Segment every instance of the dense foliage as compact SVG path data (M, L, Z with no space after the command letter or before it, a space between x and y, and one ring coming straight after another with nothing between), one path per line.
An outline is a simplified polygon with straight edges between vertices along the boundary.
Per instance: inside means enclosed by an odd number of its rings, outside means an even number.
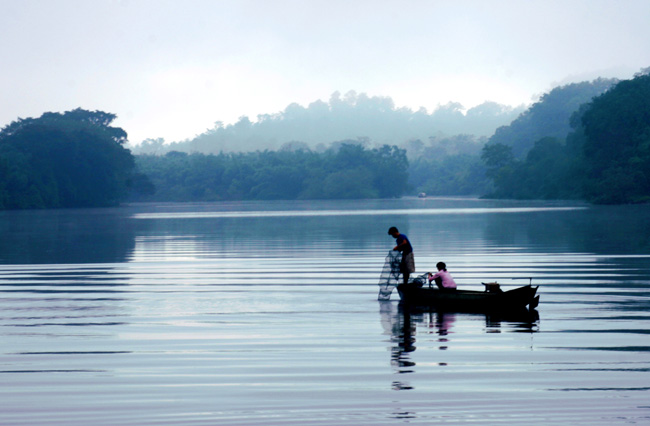
M513 152L513 146L501 143L488 144L483 148L482 157L488 169L486 174L494 181L495 191L490 195L498 198L581 199L596 203L620 203L643 202L650 200L650 75L640 75L632 80L622 81L611 89L578 108L571 120L573 131L563 138L547 137L536 140L524 159L519 159Z
M524 158L535 142L543 138L548 137L564 140L571 129L571 115L579 109L581 105L589 102L596 96L600 95L616 83L616 80L606 79L598 79L591 82L575 83L555 88L541 97L539 101L534 104L508 125L499 127L489 139L488 144L502 144L512 147L513 153L516 158Z
M367 149L357 143L337 143L321 154L304 149L245 153L213 154L170 152L163 156L139 155L136 159L139 170L148 176L156 188L156 194L138 198L144 200L189 201L203 201L253 199L338 199L399 197L407 191L407 177L408 161L404 150L387 145L374 149Z
M486 173L494 182L495 189L490 196L497 198L530 199L576 199L581 198L578 181L575 175L575 165L565 146L564 142L556 138L548 137L537 141L524 160L515 159L511 147L503 144L486 145L482 157L488 168Z
M584 187L586 199L594 202L605 203L639 202L650 200L650 75L641 75L632 80L620 82L615 88L595 99L581 117L582 130L584 135L583 158L586 182Z
M150 139L133 148L135 154L163 154L170 151L214 153L281 149L286 143L299 142L309 149L323 152L332 141L366 138L378 144L401 145L412 139L425 139L440 134L450 135L469 134L488 137L498 127L509 123L522 112L523 107L514 108L491 102L486 102L466 110L460 103L451 103L439 106L430 113L424 108L414 111L408 108L397 108L390 97L372 97L352 91L342 96L337 92L332 95L329 102L316 101L306 107L293 103L277 114L261 114L253 121L244 115L235 124L225 125L220 122L215 123L215 127L187 141L166 143L161 139Z
M133 156L123 145L128 137L122 129L109 126L117 116L109 113L77 109L63 113L45 113L39 118L20 119L6 126L0 133L0 208L9 209L104 206L114 205L125 196L134 165Z
M485 173L486 169L480 157L481 149L484 145L484 139L478 139L472 135L458 135L453 137L429 138L429 143L426 145L419 140L408 142L407 147L410 161L409 174L409 183L417 193L424 193L428 195L480 195L488 192L491 184Z
M238 133L239 152L191 153L163 150L160 142L145 144L145 148L158 152L134 157L125 146L127 133L110 125L116 117L109 113L78 109L62 113L46 113L38 118L19 119L0 131L0 209L111 206L126 198L141 201L211 201L226 200L387 198L423 192L429 195L488 195L492 197L523 199L582 199L597 203L650 202L650 76L647 72L627 81L600 80L560 87L547 94L508 126L502 127L489 139L469 133L403 139L408 133L401 119L413 122L447 119L451 123L465 123L468 115L504 116L499 106L486 104L463 115L457 106L449 105L430 115L395 109L389 98L369 98L364 95L348 94L344 100L335 95L329 105L291 106L279 116L264 117L254 124L242 119L236 125L218 128L219 135ZM406 140L400 146L386 144L372 149L369 136L313 147L297 138L274 150L245 151L244 140L266 130L269 138L280 137L279 129L294 126L298 135L321 131L316 139L325 141L344 125L360 131L364 125L355 126L355 119L373 123L389 137ZM171 147L198 148L204 146L215 150L219 147L206 133L188 145L176 144ZM325 132L325 122L332 124L332 133ZM322 123L315 119L321 110Z
M482 158L481 150L485 144L484 140L471 135L458 135L453 137L431 138L430 145L407 143L408 152L411 159L410 182L417 191L432 195L451 195L490 194L495 197L510 198L574 198L576 194L572 187L563 184L563 180L568 178L576 171L569 167L567 159L558 156L569 156L574 153L564 152L551 140L562 141L571 130L571 116L580 106L606 90L614 84L614 80L599 79L594 81L572 84L553 89L508 125L499 127L489 139ZM552 179L545 175L545 169L555 172Z

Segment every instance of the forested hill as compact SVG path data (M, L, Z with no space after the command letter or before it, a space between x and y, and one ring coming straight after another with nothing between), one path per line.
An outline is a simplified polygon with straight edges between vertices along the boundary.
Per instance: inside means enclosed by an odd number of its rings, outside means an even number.
M496 197L515 197L547 198L534 189L538 179L545 180L543 175L537 177L535 182L512 182L512 190L503 191L503 180L495 178L495 166L504 160L503 151L512 157L507 161L514 162L526 156L537 140L550 137L564 139L571 130L571 116L583 105L615 84L616 80L597 79L591 82L576 83L558 87L545 94L536 102L510 123L497 129L488 141L487 159L490 170L486 176L486 164L481 158L481 152L486 138L478 139L465 135L443 138L429 138L428 144L411 140L407 145L410 162L409 180L416 191L434 195L483 195L488 193ZM496 192L491 185L496 185ZM554 196L561 196L556 191Z
M163 144L163 140L147 140L131 149L137 154L161 154L172 151L211 153L228 152L248 152L267 149L275 150L287 145L324 151L332 141L351 140L368 140L377 145L402 145L411 140L427 140L431 137L462 134L488 137L500 126L508 124L524 110L524 106L515 108L488 101L465 111L460 103L451 103L441 106L429 113L423 108L416 111L406 108L397 108L390 97L372 97L352 91L342 96L337 92L333 94L328 102L316 101L305 107L294 103L286 107L284 111L274 114L259 115L254 122L244 115L238 122L228 125L217 122L214 128L189 140Z
M0 130L0 209L10 209L111 206L128 199L136 201L199 201L261 199L385 198L425 192L430 195L484 195L500 198L531 199L582 199L596 203L650 202L650 75L647 69L633 79L619 82L600 80L556 88L489 139L465 133L449 136L426 134L422 139L407 139L400 121L382 123L382 129L407 142L379 145L355 138L323 142L322 147L312 149L304 142L287 143L280 149L246 150L245 144L236 152L207 153L170 151L166 153L133 155L125 146L127 135L124 130L110 126L116 116L110 113L78 109L62 113L47 112L38 118L19 119ZM330 101L325 116L342 118L346 107L350 113L349 126L356 130L354 119L368 102L369 116L377 117L380 99L351 95L345 100ZM272 135L272 121L284 122L284 115L249 125L260 132L267 120ZM384 118L398 117L400 113L386 100ZM472 114L461 114L462 119L452 111L450 119L466 120ZM309 116L317 106L299 110ZM414 120L417 113L408 112L406 116ZM222 126L222 132L235 131Z
M557 87L545 94L535 103L512 122L497 129L487 143L492 144L502 144L512 147L513 154L518 158L524 157L533 146L534 142L545 137L564 139L571 130L571 117L582 105L590 102L595 97L602 94L616 84L619 80L613 79L597 79L590 82L575 83Z
M115 205L126 196L128 187L134 180L134 160L130 151L123 146L127 139L126 131L110 125L117 116L109 113L77 109L63 113L48 112L37 118L20 119L3 128L0 134L0 209L18 209L64 207L94 207Z
M550 134L536 140L531 138L526 141L533 144L531 149L521 158L514 154L513 145L502 143L489 143L484 147L482 156L488 168L487 175L493 180L495 189L491 196L501 198L582 199L595 203L606 203L611 204L645 202L650 201L650 76L647 69L631 80L621 81L609 90L580 107L571 117L572 131L564 137L554 137Z

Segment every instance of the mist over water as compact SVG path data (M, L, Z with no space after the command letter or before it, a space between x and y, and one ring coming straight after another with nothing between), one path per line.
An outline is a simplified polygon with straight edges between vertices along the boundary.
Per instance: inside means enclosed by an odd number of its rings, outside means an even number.
M590 206L578 203L493 201L449 198L350 201L276 202L134 205L116 209L0 212L0 331L3 344L0 353L0 407L3 425L108 425L177 424L270 425L489 424L578 425L649 424L650 210L647 206ZM482 281L496 280L506 287L532 283L540 286L539 317L491 317L487 315L405 311L398 306L396 293L390 302L377 302L378 280L386 253L395 242L385 231L395 225L413 242L418 274L435 269L435 263L444 260L461 288L479 289Z

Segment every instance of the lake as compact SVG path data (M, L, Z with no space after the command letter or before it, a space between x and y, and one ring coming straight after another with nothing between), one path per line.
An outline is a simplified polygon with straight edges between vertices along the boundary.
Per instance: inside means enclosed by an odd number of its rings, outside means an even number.
M256 202L189 204L140 204L111 209L0 212L0 381L1 425L328 425L472 424L483 425L650 425L650 206L593 206L577 203L494 201L459 198L408 198L399 200ZM413 243L418 273L434 270L436 262L443 260L461 288L480 289L481 282L497 280L505 288L532 283L539 286L538 319L496 318L475 314L402 311L395 292L389 302L377 301L379 275L394 239L386 234L389 226L397 226Z

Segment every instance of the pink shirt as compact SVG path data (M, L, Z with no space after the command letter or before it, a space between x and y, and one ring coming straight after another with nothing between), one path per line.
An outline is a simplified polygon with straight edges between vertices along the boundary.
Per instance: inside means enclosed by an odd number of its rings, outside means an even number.
M456 289L456 284L454 280L449 272L445 270L441 270L431 276L429 279L430 282L434 280L438 277L442 279L442 286L445 288Z

